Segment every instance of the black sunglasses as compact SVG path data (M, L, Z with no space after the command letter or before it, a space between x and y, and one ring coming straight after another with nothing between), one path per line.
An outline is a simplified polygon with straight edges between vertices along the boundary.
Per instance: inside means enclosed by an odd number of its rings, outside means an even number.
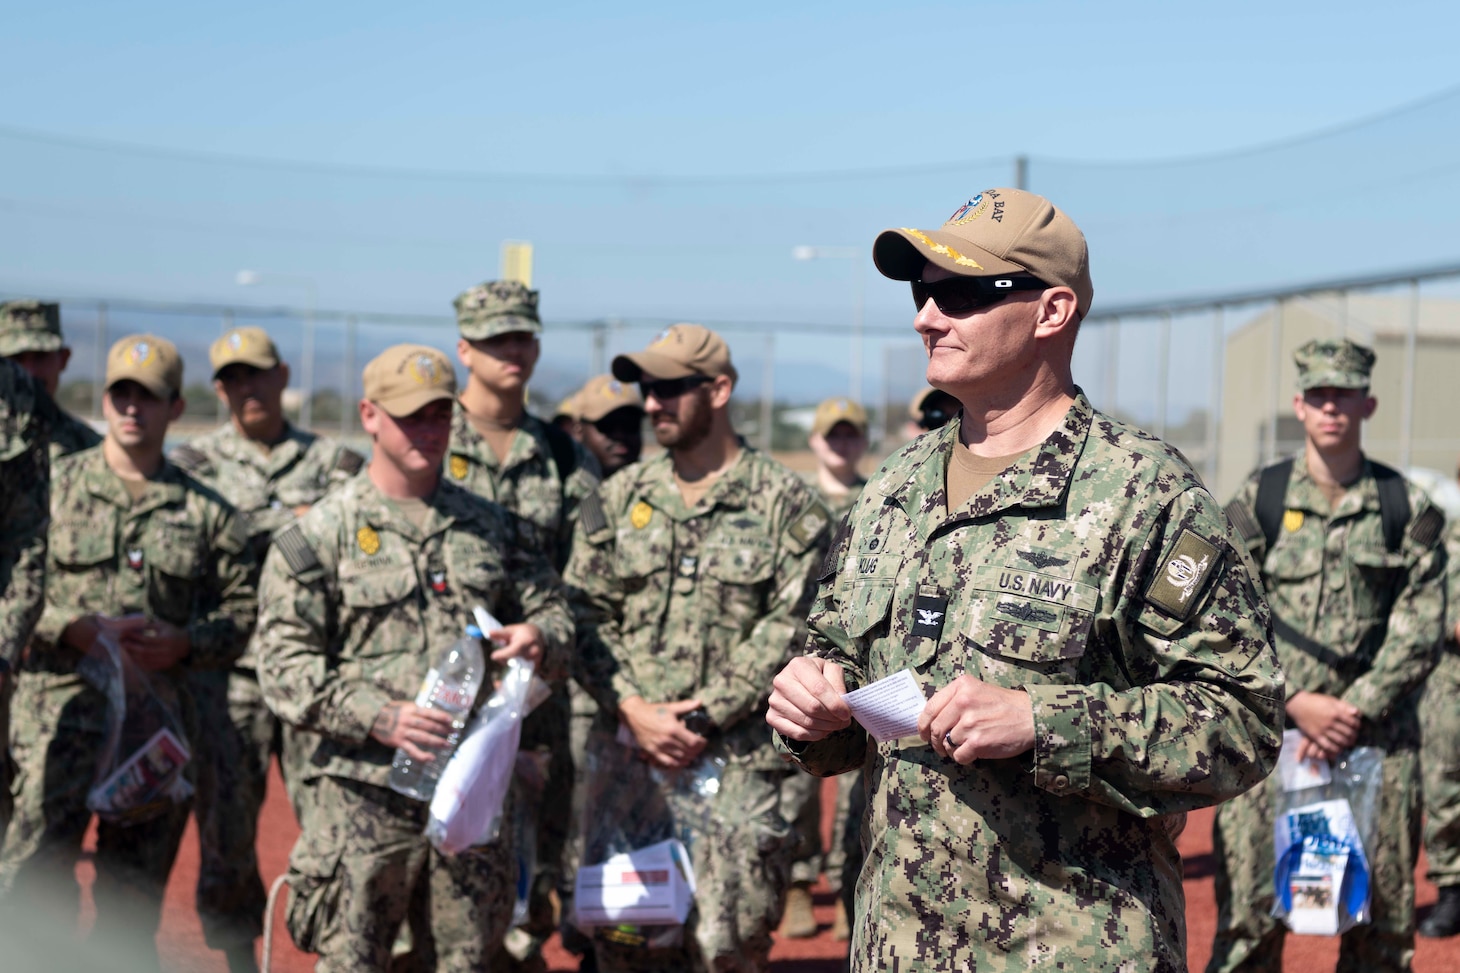
M640 380L638 384L645 399L652 395L657 401L664 402L677 398L697 387L713 380L708 376L696 374L675 379Z
M959 276L933 282L914 280L910 282L916 308L920 311L931 298L943 314L964 314L995 305L1017 291L1045 290L1049 286L1036 278L1024 276L1004 277L967 277Z

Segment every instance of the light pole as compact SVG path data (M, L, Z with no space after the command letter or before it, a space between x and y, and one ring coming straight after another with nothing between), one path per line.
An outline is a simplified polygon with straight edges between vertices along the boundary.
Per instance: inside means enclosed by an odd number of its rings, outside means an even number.
M312 419L312 403L314 359L314 317L317 301L317 285L314 278L302 275L284 274L243 269L237 272L235 279L239 286L255 286L272 284L305 288L307 296L306 312L304 324L303 347L299 383L303 392L298 421L301 429L309 429Z
M861 402L864 304L864 275L861 260L863 252L856 247L799 245L793 248L792 257L800 262L821 259L840 259L849 261L853 271L854 305L850 363L849 397L856 402Z

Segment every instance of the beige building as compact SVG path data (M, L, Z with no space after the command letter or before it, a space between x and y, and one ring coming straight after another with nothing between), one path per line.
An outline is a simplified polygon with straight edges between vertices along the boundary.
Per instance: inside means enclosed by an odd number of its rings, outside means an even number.
M1226 337L1221 436L1216 495L1225 502L1255 467L1295 452L1302 445L1303 431L1293 414L1292 400L1297 388L1293 352L1309 339L1349 337L1373 348L1377 355L1372 388L1379 408L1365 427L1364 449L1371 457L1391 465L1427 467L1453 475L1460 455L1460 300L1445 298L1420 299L1412 375L1406 353L1414 307L1407 292L1382 294L1326 294L1291 299L1260 314Z

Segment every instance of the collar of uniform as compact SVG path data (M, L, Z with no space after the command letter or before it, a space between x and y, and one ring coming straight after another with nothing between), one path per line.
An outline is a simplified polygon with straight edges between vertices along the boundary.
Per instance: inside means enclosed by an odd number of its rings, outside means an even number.
M1285 508L1309 512L1329 519L1357 514L1365 510L1379 510L1378 491L1370 460L1364 456L1359 477L1349 488L1336 507L1331 508L1325 495L1307 469L1306 450L1295 455L1293 469L1284 498Z
M537 455L547 455L546 434L541 430L542 421L528 413L524 414L519 430L525 434L513 438L507 457L500 462L473 424L461 401L457 398L454 402L450 452L462 454L486 466L506 470L526 462Z
M304 453L315 437L298 429L285 419L284 437L272 447L267 455L258 449L256 445L239 431L231 420L221 427L215 441L220 451L229 458L263 470L272 478L298 460Z
M1061 501L1090 431L1095 411L1082 390L1077 387L1075 400L1057 428L1024 459L1014 465L1010 474L994 482L970 499L968 506L958 511L958 519L982 517L1010 507L1037 508L1053 506ZM959 440L961 415L936 432L917 439L889 474L875 478L869 487L899 502L906 510L946 514L946 479L948 463Z
M143 513L179 502L184 497L185 489L179 470L169 462L164 461L156 477L150 481L149 488L135 504L123 481L109 468L102 448L97 448L87 453L85 481L88 493L134 515Z
M635 487L629 492L637 499L642 500L677 521L685 521L718 507L729 509L743 509L748 505L751 488L745 473L755 451L744 443L742 438L740 453L735 462L718 479L705 494L704 503L693 508L687 507L678 488L670 455L667 451L645 462L639 462Z
M366 475L357 477L351 481L356 491L354 503L359 519L373 528L398 534L413 542L423 541L449 528L457 519L456 503L449 490L442 492L451 485L442 480L428 504L432 513L421 529L417 529Z

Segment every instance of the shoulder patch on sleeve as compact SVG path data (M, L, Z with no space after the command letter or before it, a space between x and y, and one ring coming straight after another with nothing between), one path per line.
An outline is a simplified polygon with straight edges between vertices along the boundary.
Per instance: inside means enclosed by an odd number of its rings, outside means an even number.
M212 476L214 472L213 466L206 454L188 444L182 444L170 451L168 458L174 464L195 475L206 477Z
M1248 542L1255 541L1263 536L1262 529L1246 505L1234 499L1225 506L1224 511L1231 525L1244 540Z
M820 499L816 499L790 526L787 530L788 535L803 551L811 546L822 533L827 529L831 522L830 511Z
M580 502L579 511L580 522L585 536L590 536L606 530L609 526L599 489L595 488Z
M1184 621L1189 618L1198 599L1197 595L1218 565L1220 552L1217 547L1187 528L1183 528L1169 554L1148 585L1145 600L1171 617Z
M1410 524L1409 533L1411 539L1421 546L1426 548L1432 546L1439 537L1444 524L1443 514L1434 506L1430 506Z
M292 573L297 576L322 567L315 552L305 539L300 526L296 523L290 525L276 535L271 543L281 554Z
M359 472L365 462L363 456L351 449L342 447L337 458L334 469L344 473L348 476L354 476Z

